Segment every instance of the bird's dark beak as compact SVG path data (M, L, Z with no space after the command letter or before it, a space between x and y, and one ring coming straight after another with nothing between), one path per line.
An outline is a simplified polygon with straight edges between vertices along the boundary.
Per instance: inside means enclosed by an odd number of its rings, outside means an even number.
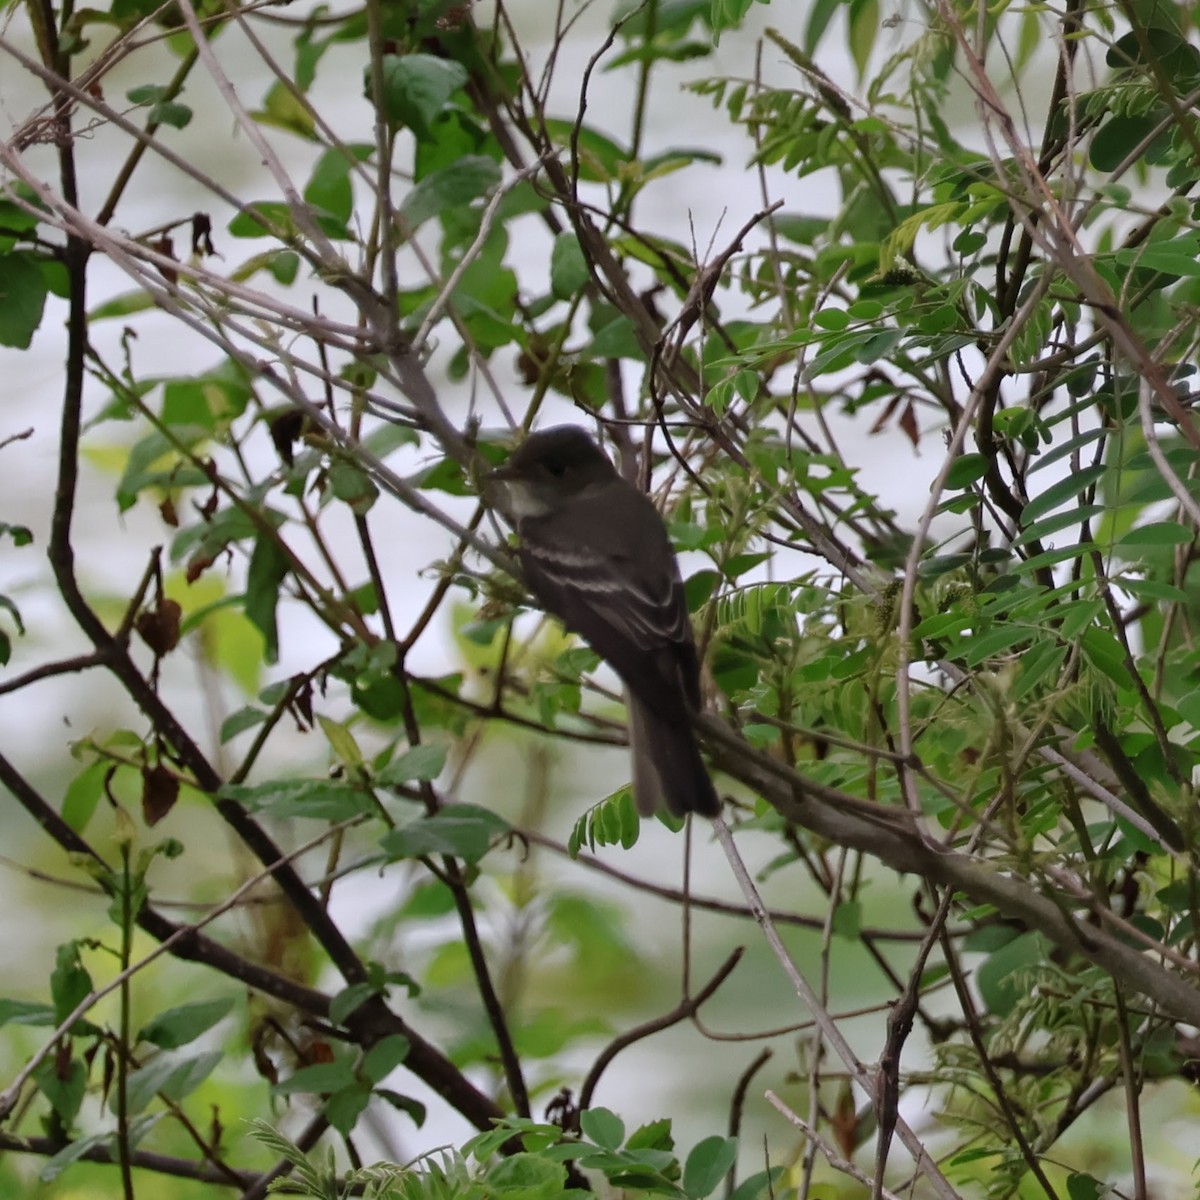
M485 484L493 483L504 483L516 479L518 476L509 463L505 463L484 473L482 479Z
M479 494L486 504L498 510L511 522L510 514L512 509L511 486L520 478L507 463L481 474L479 482Z

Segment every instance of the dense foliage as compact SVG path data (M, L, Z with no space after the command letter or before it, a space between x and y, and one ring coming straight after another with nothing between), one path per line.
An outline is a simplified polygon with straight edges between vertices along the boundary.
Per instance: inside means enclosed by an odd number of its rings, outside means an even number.
M1200 506L1192 384L1200 277L1200 53L1190 5L1153 0L1035 6L650 0L616 10L366 0L365 8L207 0L118 0L96 7L8 0L0 33L0 345L62 359L39 395L6 395L0 463L54 430L56 468L31 499L5 494L0 694L5 710L93 695L87 726L48 721L33 745L0 738L0 781L41 837L29 905L70 897L70 935L46 951L43 978L0 988L2 1188L15 1194L262 1195L277 1175L316 1195L544 1197L590 1187L701 1197L862 1193L1037 1195L1181 1194L1195 1166L1199 880L1200 652L1193 627ZM684 886L663 854L654 880L623 861L640 836L673 850L685 835L640 827L630 796L590 764L623 770L620 701L594 655L536 614L479 481L525 430L567 417L600 433L628 476L652 487L682 558L710 703L698 729L728 803L713 832L744 900L719 900L713 871ZM640 1126L592 1098L614 1058L662 1071L652 1036L692 1021L695 1054L715 1035L703 1015L749 972L751 992L785 976L796 991L758 1054L758 1012L743 1011L741 1062L715 1057L675 1105ZM688 979L638 945L634 907L665 902ZM727 213L717 231L689 226L688 203L718 187ZM450 1148L426 1134L432 1106L479 1136ZM412 1163L363 1164L363 1140L420 1148ZM818 931L797 968L775 928L792 923ZM97 495L118 519L101 545L81 533ZM700 147L670 136L682 116L720 132ZM833 1002L855 994L872 1021L848 1025ZM720 952L693 955L693 916ZM746 941L773 949L779 962L730 952ZM586 887L606 871L623 906Z

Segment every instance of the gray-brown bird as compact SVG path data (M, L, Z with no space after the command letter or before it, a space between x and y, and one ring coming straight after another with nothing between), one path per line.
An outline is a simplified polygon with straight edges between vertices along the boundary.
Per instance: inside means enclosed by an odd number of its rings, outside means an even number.
M615 670L627 689L636 799L640 812L650 814L663 803L671 813L717 816L721 805L696 744L690 716L701 708L699 662L676 558L660 513L645 495L622 478L594 441L578 426L559 426L530 435L488 479L505 488L508 509L520 540L520 558L529 587L545 609L578 634Z

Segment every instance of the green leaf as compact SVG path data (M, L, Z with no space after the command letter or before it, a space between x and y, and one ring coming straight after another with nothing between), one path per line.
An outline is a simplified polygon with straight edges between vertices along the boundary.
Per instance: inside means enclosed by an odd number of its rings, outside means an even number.
M987 473L989 460L985 455L977 453L963 453L955 460L947 473L946 482L947 489L958 490L980 479Z
M25 235L37 229L39 222L37 217L10 200L0 197L0 256L8 254ZM36 205L36 200L30 195L24 185L18 183L9 185L15 193L22 194Z
M1105 438L1109 431L1105 425L1083 432L1067 440L1055 443L1053 447L1040 454L1029 470L1030 475L1043 470L1069 455L1073 455L1081 449Z
M1099 171L1108 172L1114 170L1144 139L1159 124L1162 114L1156 110L1149 113L1135 116L1115 116L1110 118L1093 137L1090 149L1091 164ZM1169 139L1169 132L1159 137L1149 151L1158 151ZM1146 157L1150 159L1150 152L1146 152Z
M337 1091L326 1100L323 1111L331 1126L344 1137L348 1137L353 1130L359 1117L369 1104L371 1093L367 1086L357 1082Z
M230 278L237 282L243 282L251 278L260 271L266 271L280 283L286 286L293 283L298 273L300 258L294 251L273 249L252 256L231 272Z
M1017 645L1029 641L1036 631L1026 626L1004 624L966 643L965 661L968 666L975 666L999 655Z
M1034 932L1020 934L989 955L976 971L976 981L982 999L990 1012L1002 1018L1010 1014L1022 997L1029 997L1032 974L1049 959L1050 947L1043 935Z
M166 94L167 90L163 85L155 84L142 84L126 90L126 97L132 104L139 105L153 103L159 100Z
M1067 1179L1067 1190L1070 1200L1098 1200L1103 1195L1108 1195L1111 1190L1089 1174L1079 1173L1071 1173Z
M256 201L248 205L231 220L227 228L232 237L253 238L276 236L289 240L299 235L288 204L280 201Z
M278 282L284 285L291 285L297 276L300 263L300 256L293 251L280 250L268 252L264 257L268 271Z
M1106 511L1102 505L1080 505L1046 517L1027 526L1012 542L1014 548L1025 545L1032 541L1041 540L1062 529L1080 525L1084 522L1102 514Z
M773 215L770 220L779 236L798 244L811 246L830 229L830 219L822 217L814 217L796 213L781 212Z
M593 850L598 846L619 844L625 849L631 848L638 840L641 830L641 822L634 803L631 788L625 785L591 808L576 822L568 842L568 853L575 858L585 844Z
M329 1009L329 1020L336 1025L340 1025L364 1003L372 997L379 994L378 990L372 983L360 982L348 986L331 998Z
M658 38L648 42L639 42L606 62L606 71L613 71L625 65L644 62L682 62L712 55L713 47L710 42L693 41L672 43ZM625 33L627 27L623 27L622 32Z
M978 624L978 616L956 610L952 610L944 613L937 613L922 621L912 630L912 637L915 644L927 639L940 638L961 633L968 628L972 628Z
M379 1083L397 1067L405 1061L410 1049L410 1041L401 1034L394 1034L382 1039L370 1048L363 1057L362 1071L373 1085Z
M844 0L815 0L809 10L804 33L803 48L806 54L813 55L831 19L844 4Z
M72 779L65 790L61 812L63 819L76 833L82 833L87 827L103 794L104 781L111 767L111 763L99 761L89 765Z
M439 744L425 743L409 749L376 774L376 783L381 786L396 786L415 781L435 781L444 769L447 755L447 747Z
M35 1083L48 1100L65 1130L73 1127L86 1094L88 1070L80 1059L73 1057L65 1064L59 1063L53 1055L40 1063L33 1076Z
M684 1191L691 1200L702 1200L713 1192L720 1184L736 1161L738 1146L737 1139L714 1135L703 1140L697 1144L689 1155L684 1168L682 1184Z
M23 349L29 348L34 333L41 323L47 291L46 281L34 255L19 252L0 255L0 345Z
M0 522L0 536L7 536L11 538L15 547L22 547L30 544L34 541L32 532L27 526L10 524L6 522Z
M551 290L556 298L564 300L572 299L590 280L590 271L576 234L566 231L557 236L553 245L551 257Z
M875 321L885 313L885 307L880 302L872 299L860 299L850 305L847 311L852 318L857 321Z
M95 1148L110 1146L113 1135L108 1130L73 1141L50 1158L39 1170L39 1179L45 1182L53 1181L68 1166L81 1159Z
M456 908L453 894L449 888L439 880L433 880L427 883L414 886L407 899L397 912L399 918L423 920L433 917L448 915Z
M360 787L345 779L317 779L275 780L257 786L227 785L220 790L220 797L243 804L249 811L269 815L277 819L307 818L339 822L379 810L370 795Z
M1045 640L1035 644L1020 656L1018 674L1012 686L1012 696L1014 700L1020 700L1052 673L1056 675L1065 659L1068 648L1066 644L1050 640Z
M227 429L229 423L244 412L252 396L250 381L243 369L237 364L226 362L216 369L203 374L165 380L163 391L162 421L173 427L183 427L185 434L193 437L198 429L211 431Z
M138 1040L149 1042L165 1050L177 1049L193 1041L225 1018L233 1009L235 1002L234 997L226 997L215 1000L197 1002L170 1009L154 1017L138 1034Z
M621 358L637 360L643 359L644 355L635 333L633 325L628 317L620 316L597 330L591 343L587 348L588 355L597 358Z
M453 93L467 82L468 72L461 64L450 59L419 53L403 55L385 54L382 61L382 106L388 118L409 128L419 141L432 140L432 121L445 108ZM368 99L371 91L370 69L366 73Z
M367 715L381 722L389 722L400 716L405 710L407 694L403 685L392 674L378 674L354 680L352 695L355 705Z
M267 92L262 109L251 114L258 123L285 130L307 140L315 139L316 126L313 113L305 104L282 80L277 80Z
M447 455L412 476L411 483L420 489L444 491L452 495L464 496L472 494L472 488L466 477L461 464Z
M335 462L329 469L327 477L332 495L346 504L357 516L365 516L378 498L378 489L366 471L355 463L347 460Z
M605 1149L618 1150L625 1138L625 1128L620 1118L608 1109L600 1107L589 1109L580 1114L580 1126L582 1133L596 1145Z
M697 612L713 595L721 581L721 574L711 569L705 569L697 572L686 579L684 585L688 610L693 613Z
M859 80L864 77L879 27L880 17L880 6L878 0L850 0L849 33L849 46L857 69Z
M78 943L73 941L59 945L56 951L56 965L50 976L50 989L57 1023L61 1023L93 990L91 976L81 963Z
M127 1082L127 1098L128 1110L133 1113L141 1112L160 1093L170 1100L179 1101L196 1089L212 1072L224 1057L224 1050L213 1050L202 1054L181 1058L171 1055L164 1055L131 1073ZM117 1098L115 1091L110 1098L110 1109L116 1104Z
M627 1150L655 1149L669 1151L673 1150L672 1121L668 1118L661 1118L642 1125L629 1136L625 1143Z
M140 290L124 293L98 305L88 312L89 323L103 320L124 318L137 313L152 310L155 306L154 300L148 291Z
M722 564L722 572L728 580L732 581L772 558L772 554L765 552L752 552L733 555Z
M1061 546L1030 557L1015 565L1011 570L1014 575L1026 576L1036 571L1065 561L1078 559L1101 549L1091 542Z
M816 311L812 317L813 324L820 328L836 332L846 329L850 323L849 315L844 308L828 307Z
M1084 655L1091 663L1121 687L1128 687L1130 683L1129 672L1126 666L1125 652L1120 641L1108 630L1095 625L1083 631L1080 644Z
M414 231L427 220L448 210L462 207L477 199L499 184L501 180L500 168L493 159L481 156L468 156L451 165L429 175L414 186L400 206L399 214Z
M970 229L965 229L954 238L952 245L953 250L964 257L969 257L987 245L988 239L986 234Z
M1139 247L1118 251L1115 256L1117 263L1127 267L1138 267L1157 271L1177 277L1200 276L1200 239L1195 234L1156 242L1150 242Z
M414 183L468 155L492 153L494 158L495 144L476 121L461 107L450 105L431 123L432 139L417 140L413 157L413 179Z
M485 1193L490 1200L554 1200L565 1195L566 1167L537 1154L521 1152L503 1158L486 1173Z
M738 1185L729 1200L772 1200L779 1192L778 1184L784 1173L783 1167L774 1167L767 1171L758 1172L748 1177Z
M1171 521L1161 521L1135 527L1125 534L1114 544L1114 548L1133 547L1175 546L1189 544L1195 537L1194 531L1179 523Z
M271 1092L277 1096L285 1096L297 1093L331 1093L356 1084L353 1067L349 1061L340 1059L333 1062L320 1063L300 1068L289 1077L272 1086Z
M714 44L719 43L720 34L725 30L738 28L754 0L711 0L710 20Z
M230 741L240 733L262 724L267 720L268 714L262 710L251 706L246 706L229 715L222 723L219 733L219 739L222 745Z
M407 825L390 831L381 840L381 846L391 859L413 858L431 854L443 854L461 858L468 863L478 862L487 852L493 839L509 832L508 824L493 812L473 805L456 804L447 806L437 813L417 819Z
M317 714L317 720L330 745L340 762L350 767L360 767L363 763L363 756L359 745L347 726L322 714Z
M834 911L831 926L832 932L837 936L856 943L859 939L862 927L863 908L861 900L843 900L838 903Z
M330 215L344 225L351 217L353 206L353 192L349 176L350 164L339 150L331 149L324 152L318 160L304 192L304 199L310 205Z
M631 159L631 152L605 135L586 125L576 128L575 122L558 119L547 119L544 123L546 134L554 145L565 150L571 147L573 135L578 149L580 179L587 182L610 182L618 176L623 165Z
M1043 492L1029 501L1022 512L1021 521L1023 526L1052 511L1069 500L1077 496L1102 478L1107 468L1098 464L1072 473L1049 487Z
M188 447L194 447L207 438L210 431L206 426L198 425L190 426L176 425L171 428L172 438L156 430L141 438L130 450L116 493L120 511L125 512L135 504L141 491L148 488L176 487L188 480L189 471L196 482L204 481L206 477L187 462L175 443Z
M1135 596L1148 601L1184 604L1189 602L1189 596L1183 589L1154 580L1142 579L1126 576L1118 576L1111 579L1112 583L1128 591Z
M0 610L8 613L20 634L24 636L25 630L20 611L10 597L0 593Z
M54 1010L50 1005L36 1002L0 998L0 1026L9 1024L39 1026L52 1026L57 1024Z
M246 615L264 637L264 657L269 664L278 660L278 631L276 617L280 586L290 569L290 560L280 545L275 533L260 533L256 540L248 571L244 605Z
M949 1163L954 1166L965 1165L1000 1157L1002 1151L992 1148L976 1147L954 1154Z
M722 156L714 151L698 147L673 147L643 160L639 185L643 186L650 181L658 179L697 163L720 165L723 161Z
M1130 9L1131 16L1137 12L1136 20L1139 24L1145 20L1146 27L1126 33L1109 46L1106 56L1107 65L1116 69L1128 68L1139 63L1152 63L1162 66L1171 58L1192 49L1179 35L1178 27L1168 28L1158 23L1164 18L1169 21L1174 21L1173 15L1155 13L1156 5Z
M183 129L189 124L193 116L193 111L189 106L173 101L164 100L153 105L150 109L148 115L148 121L153 124L165 125L177 129Z

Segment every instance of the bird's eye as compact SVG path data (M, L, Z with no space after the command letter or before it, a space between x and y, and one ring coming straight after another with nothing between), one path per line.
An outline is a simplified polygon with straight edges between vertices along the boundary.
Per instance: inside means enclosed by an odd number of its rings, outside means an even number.
M561 477L565 471L565 464L562 460L552 459L548 459L545 463L546 468L554 477Z

